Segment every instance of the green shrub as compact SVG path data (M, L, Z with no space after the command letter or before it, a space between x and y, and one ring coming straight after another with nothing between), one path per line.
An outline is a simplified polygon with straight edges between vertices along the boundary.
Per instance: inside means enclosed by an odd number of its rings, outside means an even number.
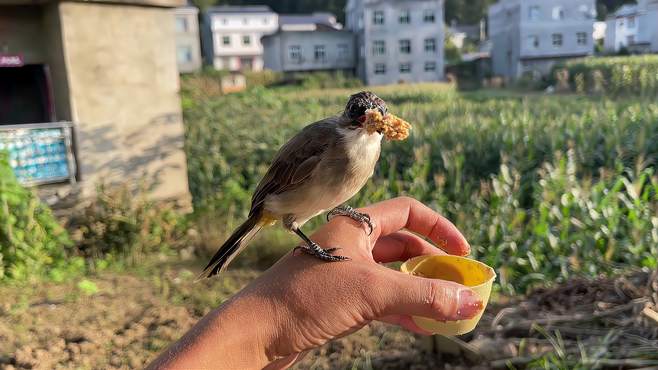
M67 264L67 252L72 245L66 230L61 227L47 206L40 202L39 198L31 191L25 188L17 181L9 164L7 153L0 151L0 279L23 280L45 274L54 268Z
M133 191L127 185L113 186L99 185L97 192L97 197L81 212L77 213L71 217L67 225L76 243L77 254L89 260L99 260L107 257L121 259L128 262L138 261L148 254L157 253L167 253L184 246L187 227L185 219L168 204L155 202L149 199L144 190Z
M311 73L303 74L299 76L300 84L303 88L310 89L337 88L356 88L362 86L361 81L355 77L351 77L341 72L334 73L324 72L315 72Z
M566 68L569 72L571 86L573 91L580 93L601 93L615 96L628 95L628 94L653 98L658 97L658 55L643 55L641 56L611 57L594 57L569 61L555 68Z

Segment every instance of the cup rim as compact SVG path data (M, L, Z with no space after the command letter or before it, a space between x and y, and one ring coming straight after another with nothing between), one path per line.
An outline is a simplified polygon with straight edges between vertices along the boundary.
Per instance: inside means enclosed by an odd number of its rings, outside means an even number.
M433 258L437 258L454 259L460 260L479 265L480 267L484 267L484 270L488 271L490 275L488 279L477 285L467 286L472 289L486 285L495 280L497 277L496 271L490 266L484 263L474 259L462 256L450 255L423 255L414 257L404 262L401 266L401 271L406 274L413 275L413 270L402 271L402 267L413 261L420 260L414 267L414 270L420 266Z

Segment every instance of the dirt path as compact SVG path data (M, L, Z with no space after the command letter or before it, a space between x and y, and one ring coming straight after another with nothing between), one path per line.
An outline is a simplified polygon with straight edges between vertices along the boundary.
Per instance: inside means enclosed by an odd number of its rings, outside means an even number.
M81 284L77 281L59 284L43 283L19 287L0 287L0 369L128 369L141 368L166 346L178 338L206 312L257 276L258 272L245 270L229 272L224 278L198 284L192 284L194 275L187 269L168 268L159 276L130 273L103 273ZM306 357L298 367L322 369L375 367L389 369L433 369L436 365L426 356L422 355L422 342L412 335L401 330L380 324L374 324L344 339L329 344Z
M312 352L296 368L301 369L439 369L443 368L468 369L506 368L511 359L519 369L529 365L544 353L556 352L556 341L563 357L552 357L552 368L600 368L623 369L658 365L658 322L645 314L646 310L656 311L658 300L658 272L644 271L610 279L574 280L552 289L538 290L528 298L490 305L475 333L456 339L422 338L395 327L374 323L347 337L330 343ZM102 273L94 277L63 283L44 283L0 288L0 369L140 369L169 344L177 339L201 317L257 276L260 272L249 270L228 271L222 278L193 283L194 274L189 266L159 266L139 272Z

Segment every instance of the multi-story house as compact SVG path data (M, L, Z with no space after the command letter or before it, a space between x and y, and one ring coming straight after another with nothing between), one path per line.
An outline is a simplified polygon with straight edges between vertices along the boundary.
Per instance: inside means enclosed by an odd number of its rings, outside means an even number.
M184 73L197 71L201 68L202 62L200 47L200 42L198 18L198 8L191 6L175 8L175 30L177 63L179 72Z
M348 31L341 30L342 25L338 23L333 15L324 13L322 14L279 16L280 28L276 33L263 37L264 57L265 68L281 72L341 71L350 74L354 74L355 60L354 34Z
M203 26L203 40L204 56L208 64L212 65L217 69L222 69L234 71L245 70L263 70L263 48L261 42L261 37L275 32L278 28L278 15L266 6L217 6L208 8L204 15Z
M369 85L388 84L402 82L438 81L444 78L444 33L443 0L349 0L346 6L346 28L356 34L357 64L357 74Z
M592 33L596 14L595 0L503 0L489 7L489 36L492 43L491 53L493 74L515 79L525 74L544 75L549 73L556 61L593 54L594 49Z
M604 45L606 51L613 52L618 52L624 48L631 52L636 53L658 52L658 0L638 0L638 4L631 4L625 5L606 19L606 35Z

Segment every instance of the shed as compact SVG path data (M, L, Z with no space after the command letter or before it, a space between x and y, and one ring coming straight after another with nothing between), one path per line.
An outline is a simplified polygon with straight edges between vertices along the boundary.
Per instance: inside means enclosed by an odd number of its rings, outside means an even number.
M98 183L138 182L143 179L150 184L153 198L178 200L184 205L189 204L186 162L183 146L183 128L176 61L174 7L184 5L184 0L122 0L118 1L0 0L0 148L10 151L12 168L23 183L38 186L39 193L51 203L60 203L64 199L78 199L94 195Z

